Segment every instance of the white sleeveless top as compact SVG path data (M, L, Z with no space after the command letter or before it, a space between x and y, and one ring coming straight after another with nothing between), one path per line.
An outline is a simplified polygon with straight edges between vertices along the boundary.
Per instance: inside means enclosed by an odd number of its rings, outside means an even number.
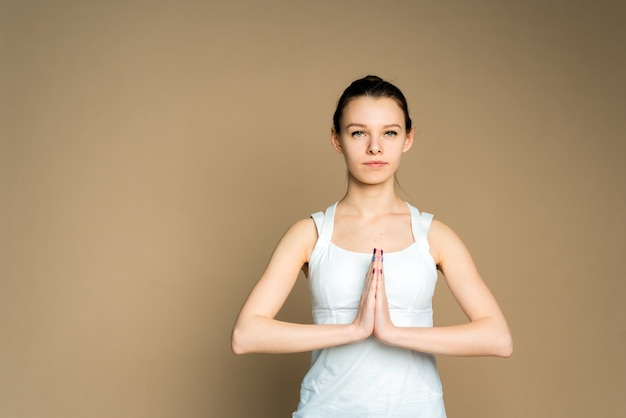
M293 418L378 418L382 417L405 418L446 418L441 385L433 355L402 348L387 346L372 336L362 342L317 350L312 353L312 364L302 383L298 408L293 414ZM313 321L318 324L350 324L356 316L367 271L373 254L352 252L341 248L331 242L336 202L326 210L312 215L318 231L318 239L310 258L308 283L312 301ZM397 326L412 327L432 327L432 299L437 278L436 265L430 253L427 235L432 219L432 214L421 213L407 202L410 211L414 243L401 251L384 253L385 282L392 322Z

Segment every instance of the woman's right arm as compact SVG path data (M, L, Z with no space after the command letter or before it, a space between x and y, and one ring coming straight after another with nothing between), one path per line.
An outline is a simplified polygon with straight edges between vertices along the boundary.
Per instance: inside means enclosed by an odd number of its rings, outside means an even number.
M374 321L375 291L374 282L368 274L361 302L361 309L354 323L341 325L298 324L276 320L275 318L295 284L302 266L307 262L317 239L315 224L311 218L295 222L281 239L273 253L265 271L257 282L244 304L234 325L231 340L232 349L235 354L256 353L292 353L309 351L361 341L371 335Z

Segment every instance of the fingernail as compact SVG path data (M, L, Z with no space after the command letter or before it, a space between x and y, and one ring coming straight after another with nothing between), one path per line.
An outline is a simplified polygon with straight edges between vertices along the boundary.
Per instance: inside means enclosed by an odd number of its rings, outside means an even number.
M381 269L379 271L381 275L383 272L383 270Z
M372 260L375 260L376 256L376 248L374 248L373 253Z
M382 248L381 251L381 262L384 261L383 252Z

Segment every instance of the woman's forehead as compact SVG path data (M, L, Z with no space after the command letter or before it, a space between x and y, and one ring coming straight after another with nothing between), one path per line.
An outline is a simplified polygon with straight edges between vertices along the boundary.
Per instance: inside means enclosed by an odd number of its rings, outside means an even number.
M369 96L362 96L352 100L346 105L344 109L342 121L345 126L352 124L362 124L366 125L375 124L400 124L404 127L404 115L402 110L398 104L394 99L386 97L377 98Z

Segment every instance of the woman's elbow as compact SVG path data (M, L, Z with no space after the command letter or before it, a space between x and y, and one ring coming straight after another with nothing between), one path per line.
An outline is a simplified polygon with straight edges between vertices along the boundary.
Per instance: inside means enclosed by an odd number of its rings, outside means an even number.
M513 342L511 334L508 330L498 337L498 342L495 347L494 354L495 356L503 358L508 358L512 356L513 352Z
M250 352L246 347L244 334L240 328L236 325L233 329L231 336L231 349L234 354L239 355L246 354Z
M246 352L241 345L237 343L237 342L234 338L232 339L231 340L231 348L232 352L236 355L241 355L246 353Z

